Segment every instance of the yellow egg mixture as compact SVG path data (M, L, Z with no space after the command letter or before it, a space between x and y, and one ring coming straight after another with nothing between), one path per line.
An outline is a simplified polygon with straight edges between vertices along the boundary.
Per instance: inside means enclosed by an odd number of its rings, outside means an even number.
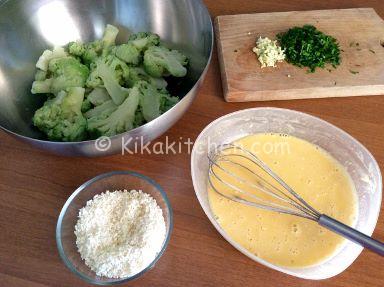
M305 267L317 264L333 255L344 243L345 239L319 226L316 222L295 216L278 213L244 205L227 199L215 192L210 186L208 192L210 205L217 221L224 230L232 239L255 255L274 264L287 267ZM355 224L357 213L357 202L355 189L352 180L342 165L324 150L308 142L292 136L277 134L256 134L240 139L234 143L251 150L304 199L321 213L326 214L346 224L351 225ZM231 165L225 166L232 172L249 180L249 176L244 169ZM227 174L221 172L219 176L230 182L234 180ZM217 184L220 183L211 177L217 188L226 188Z

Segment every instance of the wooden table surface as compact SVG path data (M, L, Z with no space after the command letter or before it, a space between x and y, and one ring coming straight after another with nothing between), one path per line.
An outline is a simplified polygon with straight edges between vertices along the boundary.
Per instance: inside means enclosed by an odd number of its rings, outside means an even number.
M190 175L190 156L185 149L181 155L119 155L97 159L77 158L67 158L51 155L19 142L5 134L0 133L0 287L30 286L34 287L53 286L57 287L88 286L69 271L60 260L56 247L55 228L57 219L64 202L77 186L98 174L114 170L133 170L149 176L156 180L167 192L174 210L174 229L168 249L156 266L143 277L124 286L258 286L351 287L365 287L384 286L383 258L366 251L343 273L331 279L320 281L308 281L295 278L261 266L244 256L223 239L206 218L195 196ZM166 135L172 140L181 137L195 139L201 130L213 120L225 114L242 109L261 106L273 106L297 110L318 116L344 129L367 147L376 158L382 170L384 170L384 96L341 98L254 103L227 103L223 100L217 56L215 51L205 83L193 105L186 114ZM373 7L384 18L384 1L345 0L341 1L321 0L317 1L303 0L276 1L236 0L205 0L212 15L258 12L360 7ZM384 240L384 215L382 212L374 234L377 239ZM157 140L165 141L165 135Z

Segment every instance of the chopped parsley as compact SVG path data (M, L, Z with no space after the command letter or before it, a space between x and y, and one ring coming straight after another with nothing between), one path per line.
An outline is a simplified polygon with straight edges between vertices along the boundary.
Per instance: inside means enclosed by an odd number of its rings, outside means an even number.
M283 33L278 34L277 38L280 44L285 51L287 62L300 67L308 67L310 72L314 72L316 68L324 68L328 64L332 65L335 69L341 62L339 45L336 39L331 36L325 34L318 30L313 25L305 25L302 27L294 27Z

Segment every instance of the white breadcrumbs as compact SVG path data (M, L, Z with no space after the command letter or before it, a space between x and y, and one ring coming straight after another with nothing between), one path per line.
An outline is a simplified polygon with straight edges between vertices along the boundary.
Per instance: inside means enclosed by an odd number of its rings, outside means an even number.
M284 51L281 47L277 45L277 41L275 40L273 41L266 37L265 38L259 37L259 38L256 43L256 47L253 48L253 52L257 54L259 62L261 63L261 68L268 67L276 67L276 62L280 62L284 60L285 59L285 55Z
M77 223L75 227L76 243L79 252L86 265L99 276L104 276L110 278L120 278L134 275L141 271L151 263L160 251L166 235L166 227L161 208L157 204L156 200L148 194L136 190L129 191L125 190L123 191L106 192L95 196L87 202L86 206L80 209Z

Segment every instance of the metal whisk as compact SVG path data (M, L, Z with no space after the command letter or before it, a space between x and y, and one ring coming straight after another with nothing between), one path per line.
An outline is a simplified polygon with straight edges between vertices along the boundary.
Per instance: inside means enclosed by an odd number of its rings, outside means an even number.
M215 192L230 200L258 208L301 217L318 222L318 224L346 238L383 256L384 256L384 243L378 241L324 214L320 213L309 204L253 153L242 147L234 144L224 144L208 154L209 164L209 173L208 180L210 185ZM229 166L234 166L243 171L249 177L242 177L238 174L234 173L227 168ZM223 175L227 175L229 180L225 180ZM230 153L231 150L237 151L234 153ZM220 183L221 188L217 187Z

